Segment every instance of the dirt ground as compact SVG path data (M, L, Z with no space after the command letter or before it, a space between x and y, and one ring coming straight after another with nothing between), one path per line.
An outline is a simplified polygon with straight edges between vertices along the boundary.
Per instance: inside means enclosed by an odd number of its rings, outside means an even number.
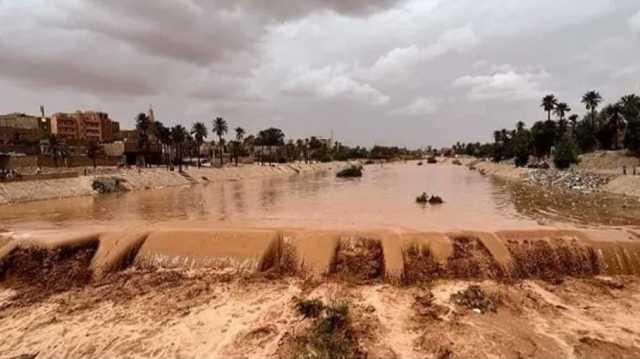
M333 279L312 281L296 277L278 277L260 276L244 277L221 275L204 271L172 271L143 268L131 268L87 285L67 287L51 286L50 295L29 296L28 285L20 286L4 282L0 288L0 351L3 358L38 353L38 358L83 357L108 358L125 356L131 358L246 357L295 357L288 344L309 326L310 321L295 311L295 298L319 299L324 303L343 303L349 306L352 324L351 332L363 352L370 358L436 357L441 358L497 357L510 358L520 357L637 358L640 354L640 324L636 313L640 312L640 279L633 277L597 277L549 282L528 280L515 282L440 280L424 286L398 286L384 283L358 284ZM465 302L465 293L473 293L473 299ZM464 291L475 284L474 291Z

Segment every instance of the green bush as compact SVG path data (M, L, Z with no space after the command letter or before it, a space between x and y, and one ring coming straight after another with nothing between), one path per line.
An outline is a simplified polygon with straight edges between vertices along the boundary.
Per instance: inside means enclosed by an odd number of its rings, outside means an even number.
M554 154L553 160L555 165L558 169L565 169L569 168L573 164L578 163L578 152L577 147L574 142L569 139L565 137L558 143L555 149Z

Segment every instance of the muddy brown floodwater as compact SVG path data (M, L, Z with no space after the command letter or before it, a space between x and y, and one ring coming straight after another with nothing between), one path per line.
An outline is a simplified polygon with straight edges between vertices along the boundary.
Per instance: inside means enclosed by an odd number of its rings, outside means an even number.
M597 203L588 207L588 217L584 216L580 197L566 202L566 194L537 193L534 188L506 183L484 176L460 166L447 165L417 166L412 162L390 164L383 166L367 166L364 177L356 179L339 179L331 171L287 177L228 181L183 187L171 187L158 190L27 203L0 207L0 224L13 230L58 229L128 225L178 222L182 224L191 222L214 226L225 225L259 227L331 229L355 228L403 230L427 230L431 231L516 229L546 227L564 228L609 225L637 225L639 221L632 216L617 218ZM441 205L420 205L415 202L415 197L424 192L441 196L445 203Z

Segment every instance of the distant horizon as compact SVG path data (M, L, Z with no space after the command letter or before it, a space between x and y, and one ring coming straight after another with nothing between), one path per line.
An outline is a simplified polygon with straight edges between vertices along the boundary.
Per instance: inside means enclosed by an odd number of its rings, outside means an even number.
M633 0L501 1L443 0L301 1L294 6L287 2L273 2L266 6L246 2L183 0L145 2L82 0L51 2L43 0L2 0L0 4L0 65L4 69L0 75L0 115L17 112L39 116L41 104L49 116L56 112L104 111L124 129L134 129L134 117L152 105L157 119L168 125L181 124L189 128L196 120L209 126L216 116L224 117L231 126L241 126L252 134L271 126L282 129L288 138L331 137L351 146L449 147L457 142L490 142L494 129L511 128L520 120L529 126L547 117L540 107L542 97L551 92L581 117L587 112L579 100L586 91L597 90L608 104L629 93L640 93L640 2Z

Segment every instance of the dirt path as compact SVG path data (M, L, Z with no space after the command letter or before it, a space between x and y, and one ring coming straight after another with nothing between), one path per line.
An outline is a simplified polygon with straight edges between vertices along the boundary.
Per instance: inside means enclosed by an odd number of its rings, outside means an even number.
M267 279L263 277L233 278L202 272L157 271L137 268L107 278L103 281L36 298L25 296L28 288L3 284L0 292L0 352L9 357L29 353L39 353L38 358L83 357L179 358L186 357L276 357L282 354L283 344L302 329L307 321L294 309L294 298L317 298L326 303L343 302L348 303L358 341L370 357L599 357L637 357L640 352L640 324L635 318L640 310L640 281L635 277L567 279L557 285L541 281L526 281L507 284L490 281L476 282L441 280L422 286L401 287L382 283L357 285L331 280L309 282L299 278ZM452 302L451 295L471 286L478 285L497 309L482 311Z

